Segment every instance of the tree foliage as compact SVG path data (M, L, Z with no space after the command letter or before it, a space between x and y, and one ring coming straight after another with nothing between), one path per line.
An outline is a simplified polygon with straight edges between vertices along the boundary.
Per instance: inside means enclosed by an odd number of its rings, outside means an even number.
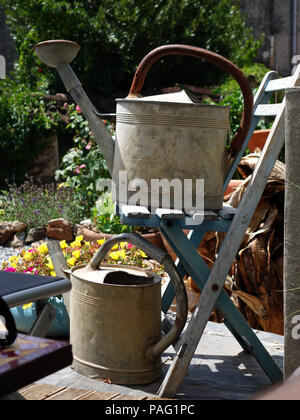
M79 0L0 0L0 4L4 9L13 35L20 54L20 66L24 80L34 86L36 74L33 68L42 67L50 82L50 89L57 91L63 90L56 73L53 69L43 67L34 54L32 48L35 43L49 39L68 39L78 42L82 48L73 65L89 94L110 93L129 89L134 72L141 59L154 48L166 44L184 44L198 46L221 54L239 66L246 64L255 56L259 43L253 39L250 29L245 26L245 17L241 14L239 0L142 0ZM146 87L154 87L171 86L175 83L190 83L200 86L209 86L218 83L224 74L214 66L191 57L172 57L162 59L154 65L149 74Z

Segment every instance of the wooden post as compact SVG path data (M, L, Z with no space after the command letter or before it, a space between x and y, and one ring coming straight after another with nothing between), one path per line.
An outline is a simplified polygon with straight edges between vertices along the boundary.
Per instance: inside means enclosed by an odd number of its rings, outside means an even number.
M287 379L300 365L300 87L286 89L286 176L284 230L284 329L285 341L284 364L284 374Z

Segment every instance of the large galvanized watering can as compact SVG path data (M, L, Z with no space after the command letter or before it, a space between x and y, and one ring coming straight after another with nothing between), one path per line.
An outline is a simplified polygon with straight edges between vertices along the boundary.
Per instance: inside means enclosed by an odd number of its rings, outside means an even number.
M184 327L187 316L187 298L185 286L178 273L170 256L164 251L150 243L138 234L121 234L106 241L92 259L89 265L73 267L71 271L71 278L72 286L70 308L70 339L72 346L74 360L73 365L74 369L85 375L104 379L109 378L113 383L128 384L138 384L149 383L158 379L162 373L161 353L176 340ZM103 260L113 246L122 241L129 242L145 252L148 256L164 265L174 286L176 294L177 310L176 319L173 326L165 336L161 337L161 278L153 273L134 267L102 264Z
M62 40L53 40L36 44L35 49L38 57L49 66L56 67L68 91L84 113L106 160L116 188L116 201L120 203L138 204L133 201L138 190L139 204L149 207L165 207L169 197L169 207L183 209L187 211L195 209L196 195L195 183L197 179L204 179L204 204L206 209L218 209L222 207L223 199L223 183L224 175L243 143L249 129L252 116L253 99L251 89L245 76L235 65L220 55L197 47L182 45L169 45L156 48L141 61L133 80L128 97L124 99L117 99L116 126L116 142L112 139L69 64L76 56L80 48L75 42ZM234 76L241 88L244 99L244 112L240 128L232 142L225 157L226 142L229 128L229 108L196 103L183 91L178 94L159 95L141 98L141 92L145 78L152 64L160 58L172 54L180 54L192 56L212 62ZM173 180L179 180L183 188L181 197L175 196L171 188L164 191L158 183L153 184L153 180L167 180L170 186Z

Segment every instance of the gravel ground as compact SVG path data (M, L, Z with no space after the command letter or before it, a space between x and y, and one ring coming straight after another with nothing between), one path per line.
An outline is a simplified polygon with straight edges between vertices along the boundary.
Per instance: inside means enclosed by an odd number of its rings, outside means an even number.
M7 261L10 256L15 255L19 255L21 249L6 247L0 246L0 270L2 266L2 262ZM30 248L25 246L24 248Z

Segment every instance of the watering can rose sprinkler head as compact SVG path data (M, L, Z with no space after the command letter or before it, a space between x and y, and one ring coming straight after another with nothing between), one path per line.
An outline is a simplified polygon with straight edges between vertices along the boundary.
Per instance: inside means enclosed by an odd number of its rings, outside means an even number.
M114 141L105 125L101 121L97 115L97 111L88 97L79 80L71 68L70 63L75 59L81 47L75 42L67 40L48 40L35 45L34 49L39 59L48 66L56 68L64 84L67 91L71 95L75 102L82 110L88 121L90 128L94 135L97 143L107 162L108 168L111 174L113 169L114 145Z
M49 41L41 42L34 47L36 53L38 57L42 62L51 67L57 68L62 65L71 63L77 55L81 47L76 43L72 41L64 40L51 40Z

